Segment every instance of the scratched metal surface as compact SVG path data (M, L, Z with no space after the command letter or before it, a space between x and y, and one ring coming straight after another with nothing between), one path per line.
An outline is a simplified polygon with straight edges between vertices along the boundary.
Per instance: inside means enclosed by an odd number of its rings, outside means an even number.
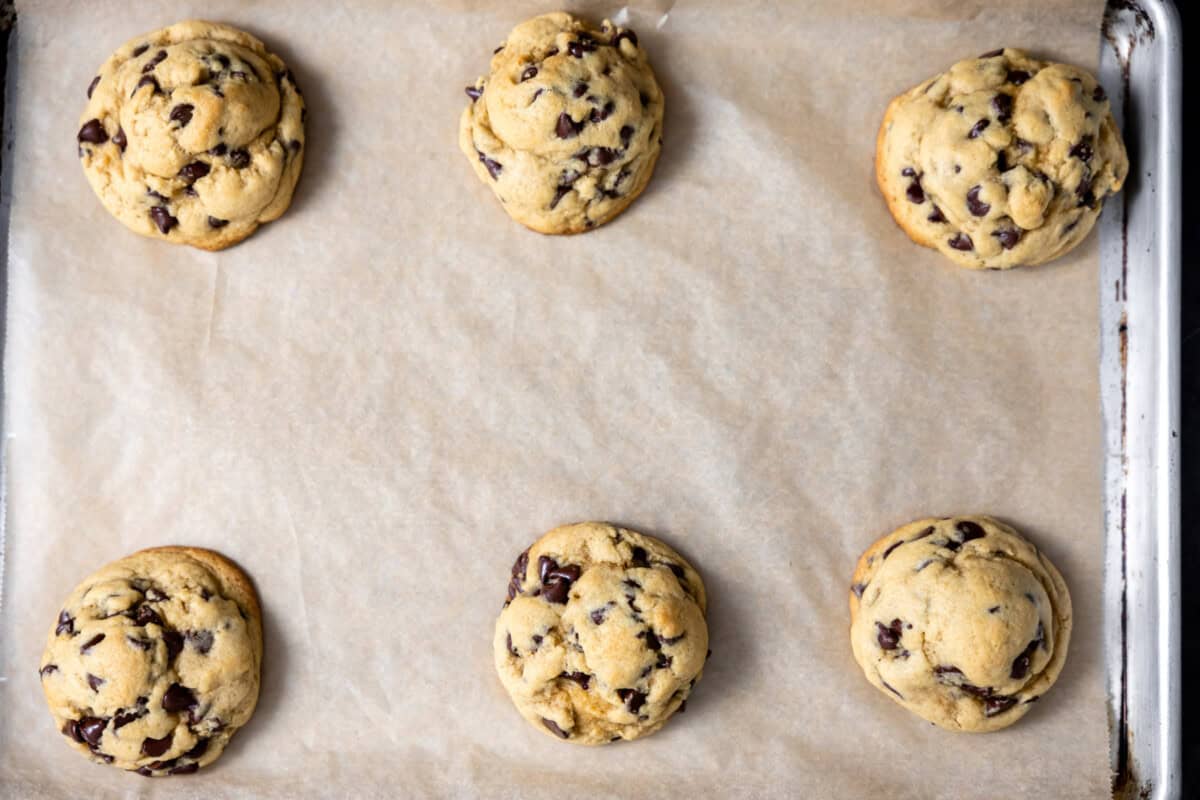
M1181 44L1178 14L1168 0L1109 0L1102 38L1101 80L1108 87L1122 87L1113 108L1124 131L1133 166L1120 203L1109 204L1101 225L1101 379L1105 437L1106 558L1105 619L1115 797L1174 798L1181 794L1180 633L1180 523L1179 440L1180 272Z

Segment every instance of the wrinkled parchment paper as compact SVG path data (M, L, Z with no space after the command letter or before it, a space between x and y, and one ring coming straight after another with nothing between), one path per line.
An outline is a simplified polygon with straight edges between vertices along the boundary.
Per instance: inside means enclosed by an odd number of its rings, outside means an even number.
M1101 621L1101 487L1096 238L1054 265L1009 273L969 273L910 243L892 222L872 183L873 137L888 98L960 58L1007 44L1096 68L1100 0L760 3L648 1L624 11L647 47L667 97L666 148L648 192L614 223L578 238L543 238L510 221L456 148L456 125L470 84L512 25L554 3L47 2L19 4L14 106L7 360L9 509L0 634L0 793L10 796L702 797L1099 797L1109 787ZM238 247L215 255L136 237L114 221L91 193L76 159L74 137L88 81L111 50L134 35L193 15L227 21L260 35L292 65L310 105L306 167L291 211ZM266 653L260 709L217 764L194 777L152 781L87 763L61 741L42 702L36 670L46 634L67 591L98 566L139 548L174 542L219 548L253 574L265 605ZM544 736L519 718L492 671L491 634L515 555L550 526L583 519L608 519L661 536L697 564L711 591L712 660L685 713L648 740L599 749L574 748ZM1060 684L1014 729L980 736L947 734L900 709L868 684L850 656L846 589L856 556L877 536L922 515L991 512L1025 529L1063 570L1073 594L1077 624ZM621 12L613 3L568 3L595 18Z

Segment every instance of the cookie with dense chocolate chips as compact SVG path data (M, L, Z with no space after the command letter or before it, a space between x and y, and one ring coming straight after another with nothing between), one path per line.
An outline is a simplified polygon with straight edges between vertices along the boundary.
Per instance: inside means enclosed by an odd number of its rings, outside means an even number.
M492 189L509 215L529 228L546 234L566 234L587 231L614 218L640 194L650 179L661 148L663 96L636 35L607 21L594 30L570 15L559 12L538 17L516 26L492 59L489 74L466 89L470 101L460 120L460 146L481 180Z
M304 158L304 102L287 66L252 35L224 25L190 20L141 36L123 45L106 61L88 88L88 100L77 135L77 146L87 178L104 206L127 227L144 235L215 251L236 243L287 210Z
M591 745L635 739L658 730L684 703L701 674L707 656L706 593L699 575L679 554L657 539L600 522L559 527L543 536L517 558L512 570L504 607L495 626L494 651L497 673L521 714L541 732L570 742Z
M894 701L927 720L950 730L977 732L997 730L1018 721L1056 681L1066 658L1072 623L1071 597L1060 574L1044 555L1012 528L986 516L918 520L879 539L862 554L850 584L851 646L868 680Z
M960 62L891 101L876 139L876 180L898 225L917 243L936 249L962 267L999 269L1043 263L1066 254L1085 238L1101 212L1104 200L1120 190L1128 172L1126 151L1106 95L1093 76L1078 67L1035 60L1020 50L1005 49Z
M103 567L81 583L66 600L52 627L38 674L57 728L72 747L96 761L149 776L189 774L217 759L234 733L251 718L258 698L262 649L261 613L255 590L246 575L233 563L213 551L183 547L166 547L144 550Z

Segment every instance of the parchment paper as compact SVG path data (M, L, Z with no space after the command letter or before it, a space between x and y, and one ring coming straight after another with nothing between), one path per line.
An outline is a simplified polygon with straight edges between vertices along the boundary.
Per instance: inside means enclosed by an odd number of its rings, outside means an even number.
M1005 273L969 273L906 240L873 187L873 138L888 98L960 58L1008 44L1095 69L1101 0L756 3L647 1L627 9L667 94L666 149L648 192L614 223L578 238L543 238L508 220L456 148L456 128L468 85L513 24L555 3L46 2L19 4L14 101L7 361L9 502L0 638L0 791L9 796L702 797L1099 797L1109 791L1101 618L1101 485L1096 238L1054 265ZM291 64L310 104L307 164L291 211L238 247L215 255L136 237L110 218L88 188L75 154L76 121L95 68L128 37L194 15L227 21L260 35ZM98 566L139 548L174 542L219 548L251 572L264 600L267 644L260 710L217 764L194 777L152 781L87 763L63 743L44 706L36 671L45 636L67 591ZM493 673L490 636L515 555L552 525L584 519L609 519L665 538L698 566L711 591L712 659L685 713L647 740L600 749L575 748L542 736L518 716ZM939 731L885 699L862 678L848 647L846 589L857 554L877 536L922 514L995 513L1032 535L1067 576L1077 622L1060 684L1014 729L979 737ZM614 3L567 3L596 18L620 12Z

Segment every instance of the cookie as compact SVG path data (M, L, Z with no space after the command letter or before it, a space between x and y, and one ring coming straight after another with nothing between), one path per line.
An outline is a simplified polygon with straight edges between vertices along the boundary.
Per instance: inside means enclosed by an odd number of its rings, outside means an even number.
M288 207L303 164L305 106L299 89L286 65L253 36L228 26L202 21L187 21L129 40L106 61L87 89L88 101L80 122L78 150L88 181L107 210L138 234L217 251L245 239L261 224L277 219Z
M700 677L707 656L706 593L698 573L678 554L658 539L603 523L581 523L552 529L519 556L513 567L505 606L495 625L494 658L499 677L521 714L544 734L580 744L598 745L622 739L631 740L657 731L685 702Z
M960 62L891 101L876 139L876 181L897 224L918 244L934 248L962 267L1000 269L1044 263L1068 253L1085 238L1099 216L1105 199L1120 190L1128 172L1126 151L1104 90L1088 72L1069 65L1035 60L1020 50L1005 49Z
M189 774L217 760L235 732L252 716L259 692L262 645L261 613L256 593L247 576L234 564L213 551L186 547L162 547L144 550L103 567L80 583L67 599L51 629L41 663L40 678L55 724L72 746L91 760L148 776Z
M537 17L515 27L493 57L489 74L465 90L472 101L460 117L460 146L480 179L490 187L511 217L531 229L545 234L570 234L585 231L615 218L641 193L649 181L661 148L664 99L635 32L604 21L596 31L568 14L560 12Z
M924 719L950 730L973 732L995 731L1016 722L1057 681L1067 654L1072 622L1070 595L1060 574L1044 555L1012 528L984 515L913 521L878 540L860 556L852 581L850 596L851 624L850 635L853 652L867 679L888 697Z

